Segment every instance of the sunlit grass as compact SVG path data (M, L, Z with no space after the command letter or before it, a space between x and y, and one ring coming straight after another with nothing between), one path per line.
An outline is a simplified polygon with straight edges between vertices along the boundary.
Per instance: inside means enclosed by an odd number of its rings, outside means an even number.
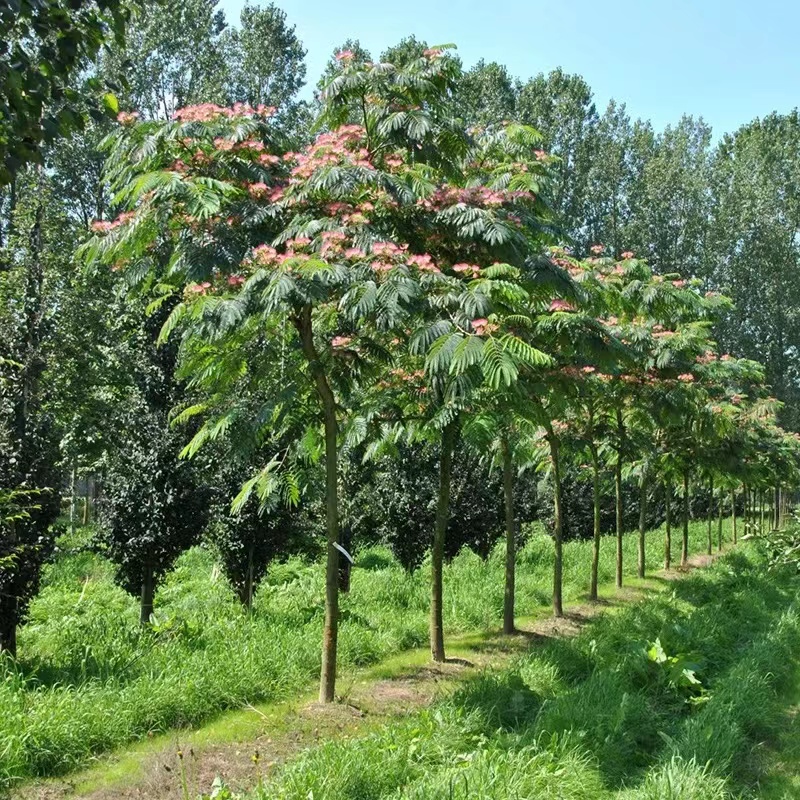
M156 597L157 623L151 632L139 629L136 601L113 584L110 564L88 551L62 555L46 572L44 589L32 605L29 623L20 632L20 663L5 666L0 691L0 784L28 777L60 774L84 764L93 756L132 741L177 727L197 724L226 709L239 709L247 704L280 700L308 690L318 670L324 589L322 568L295 560L275 566L257 594L254 612L244 612L223 580L210 553L198 547L184 554ZM412 576L404 572L386 550L361 552L353 572L351 593L343 598L339 654L341 667L369 666L399 652L427 646L429 572L426 564ZM465 550L445 569L445 625L450 636L499 628L503 594L503 551L500 545L486 562ZM533 535L518 555L517 608L519 616L534 617L548 614L553 549L547 536ZM576 541L565 546L565 599L580 600L588 589L590 543ZM606 583L613 581L614 540L604 539L599 577ZM648 535L648 570L658 569L662 556L662 533ZM705 545L704 526L698 522L691 526L691 551L700 553ZM626 572L635 573L636 536L625 538Z

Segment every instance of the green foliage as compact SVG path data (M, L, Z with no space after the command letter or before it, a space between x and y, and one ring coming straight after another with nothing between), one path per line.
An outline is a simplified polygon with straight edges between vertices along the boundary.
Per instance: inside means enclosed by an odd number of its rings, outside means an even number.
M93 115L101 118L105 112L115 116L118 110L115 95L108 93L102 94L102 84L96 79L90 79L83 88L78 85L80 73L112 39L119 45L124 39L125 29L135 5L114 0L42 0L35 2L23 1L4 4L0 14L0 185L8 183L24 164L42 163L45 145L82 127L85 122L87 102Z

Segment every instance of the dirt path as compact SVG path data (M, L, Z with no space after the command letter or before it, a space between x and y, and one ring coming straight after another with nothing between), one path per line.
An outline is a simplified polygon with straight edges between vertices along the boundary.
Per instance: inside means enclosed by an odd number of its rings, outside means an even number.
M597 603L569 606L565 617L521 620L517 635L507 636L491 631L448 640L449 661L443 664L432 663L426 650L407 651L360 673L342 675L339 680L340 702L323 706L304 696L285 703L252 707L226 714L194 731L182 730L134 745L118 753L100 758L95 766L61 780L50 780L20 788L14 797L24 800L176 800L210 792L214 779L220 775L233 790L245 789L268 777L278 766L321 741L362 735L385 722L418 711L482 670L502 668L512 657L556 636L574 636L592 618L618 606L637 601L660 588L656 581L609 593ZM721 554L692 556L689 569L706 567ZM659 573L656 579L678 579L688 570L673 570Z

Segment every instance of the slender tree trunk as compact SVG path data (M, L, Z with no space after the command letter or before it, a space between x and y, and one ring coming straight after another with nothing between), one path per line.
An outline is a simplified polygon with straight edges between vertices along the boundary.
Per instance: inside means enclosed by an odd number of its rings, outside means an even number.
M723 547L723 528L724 506L724 498L722 486L719 491L718 510L718 551L722 551Z
M73 466L71 471L70 486L69 526L70 533L74 534L75 530L76 504L77 503L76 492L77 469L73 461Z
M683 481L683 488L684 492L683 503L683 522L682 539L681 562L682 567L688 566L689 534L690 503L689 494L689 477L688 472L684 472Z
M17 625L19 614L19 602L18 597L6 594L0 593L0 653L7 652L12 658L16 658L17 652ZM11 521L9 527L9 550L13 553L17 540L15 522Z
M249 611L252 609L254 590L254 544L252 541L248 548L248 561L243 594L241 598L243 606Z
M759 494L759 516L758 527L759 535L763 535L764 530L765 514L765 493L763 489L760 489Z
M671 566L671 532L672 520L671 516L672 494L672 487L671 482L668 478L665 482L665 539L664 544L665 548L664 555L664 569L669 570Z
M710 496L707 511L707 554L711 555L713 551L713 542L712 527L713 513L714 483L713 476L711 476L709 480L709 486Z
M598 601L598 580L601 537L600 514L600 471L598 454L596 445L592 441L591 448L593 479L593 541L590 588L589 597L590 601L594 602Z
M560 466L559 444L556 438L551 435L549 440L553 472L554 494L554 563L553 586L553 612L555 617L559 618L563 616L563 519L562 490Z
M439 477L439 484L434 539L432 549L432 570L430 620L430 645L433 662L445 662L445 652L443 626L443 565L445 540L450 511L450 501L452 458L457 430L457 422L449 422L442 432Z
M617 408L616 415L617 428L619 437L619 448L615 468L615 494L616 516L616 587L621 588L623 584L623 509L622 486L622 462L623 442L625 434L622 411Z
M746 535L750 529L751 511L751 494L748 486L745 483L744 488L744 496L745 502L744 507L743 524L744 534Z
M646 547L645 536L646 532L647 494L647 474L643 468L640 487L639 510L638 552L638 578L644 578L646 569Z
M779 530L779 511L778 507L779 501L779 486L776 484L773 491L773 499L772 518L773 530Z
M622 485L622 462L621 455L618 456L615 466L615 499L616 521L616 586L620 589L623 585L623 508Z
M516 526L514 500L514 466L510 447L507 440L504 436L501 442L501 447L503 462L503 485L505 510L506 544L505 577L503 629L504 634L512 634L515 629L514 619L515 615L515 584Z
M152 564L147 564L143 575L140 602L140 625L144 626L149 624L152 613L153 615L154 593L154 578Z
M16 598L9 598L9 603L0 603L0 653L8 653L12 658L16 658L17 653L16 620L17 616L16 609L9 608L7 613L1 613L6 610L3 607L11 604L12 599L16 605Z
M731 501L732 523L732 540L734 545L738 544L737 543L737 527L736 504L736 498L735 489L732 488L730 494Z
M338 606L338 576L339 554L337 549L339 524L338 513L338 427L335 398L320 360L313 340L312 307L306 304L294 320L299 336L302 348L322 406L324 420L326 488L325 492L327 547L325 605L319 699L321 703L334 702L335 696L339 613Z

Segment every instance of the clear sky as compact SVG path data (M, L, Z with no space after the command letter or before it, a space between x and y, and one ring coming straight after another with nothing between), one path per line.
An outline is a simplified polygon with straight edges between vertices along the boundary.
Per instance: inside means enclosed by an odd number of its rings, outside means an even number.
M593 88L600 111L611 97L626 104L632 117L650 118L657 128L678 120L683 113L704 117L713 127L716 137L774 109L785 113L800 104L800 53L797 36L800 31L800 0L515 0L371 0L276 0L306 46L309 84L314 85L333 49L347 38L358 39L376 57L383 49L412 33L431 44L455 43L466 68L481 58L506 64L511 74L523 78L558 67L581 74ZM220 0L230 22L236 22L244 0Z

